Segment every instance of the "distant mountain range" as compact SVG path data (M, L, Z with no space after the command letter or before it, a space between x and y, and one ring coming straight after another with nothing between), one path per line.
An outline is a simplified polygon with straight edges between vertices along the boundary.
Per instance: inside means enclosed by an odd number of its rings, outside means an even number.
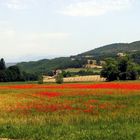
M6 67L8 67L16 65L18 63L6 63Z
M16 64L20 67L20 69L30 73L37 73L37 74L50 72L52 70L60 68L62 69L72 67L80 67L85 62L80 62L85 60L84 58L88 57L92 57L94 59L102 60L108 57L116 57L118 53L123 53L132 54L132 56L134 59L134 61L140 64L140 41L135 41L137 42L127 43L117 43L104 46L88 51L81 54L75 55L77 56L65 57L61 57L53 59L45 59L37 61L25 62L20 63Z

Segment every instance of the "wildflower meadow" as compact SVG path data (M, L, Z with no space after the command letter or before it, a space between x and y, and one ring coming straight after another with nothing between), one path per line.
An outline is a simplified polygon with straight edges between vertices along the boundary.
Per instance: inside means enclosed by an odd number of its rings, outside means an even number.
M103 82L99 83L79 83L63 84L59 85L55 84L23 84L15 83L1 84L0 87L0 138L18 139L33 140L140 140L140 82Z

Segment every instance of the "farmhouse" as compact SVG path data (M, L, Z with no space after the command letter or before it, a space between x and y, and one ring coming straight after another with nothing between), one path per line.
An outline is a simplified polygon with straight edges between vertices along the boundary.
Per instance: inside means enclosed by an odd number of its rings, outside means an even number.
M87 61L87 65L86 63L85 68L95 68L102 69L102 66L97 65L97 61L95 60L88 59Z
M119 57L123 57L127 55L123 53L122 53L118 53L117 56Z

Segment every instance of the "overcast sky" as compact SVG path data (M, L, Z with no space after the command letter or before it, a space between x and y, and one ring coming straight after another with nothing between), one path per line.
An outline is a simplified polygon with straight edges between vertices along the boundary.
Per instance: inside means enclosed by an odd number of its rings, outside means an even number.
M57 56L65 56L74 55L86 51L108 44L112 43L125 42L131 42L135 41L140 40L140 0L0 0L0 57L6 58L4 59L9 62L14 62L34 60L45 58L49 58Z

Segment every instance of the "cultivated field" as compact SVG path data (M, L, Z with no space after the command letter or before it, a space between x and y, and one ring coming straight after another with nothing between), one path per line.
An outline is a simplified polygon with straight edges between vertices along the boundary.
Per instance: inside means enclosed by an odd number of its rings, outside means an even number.
M140 82L115 82L113 83L84 83L56 85L54 84L43 85L31 84L1 84L0 87L0 138L22 139L33 140L140 140Z
M98 68L93 68L95 69L91 68L67 68L69 69L65 69L64 71L69 72L78 72L82 70L84 71L91 70L89 71L99 72L102 70Z
M72 82L101 82L106 81L106 79L101 77L99 76L101 75L91 75L89 76L83 76L69 77L63 78L64 83L65 82L69 82L67 83ZM54 77L43 76L43 80L44 82L48 83L52 82L50 83L55 83L56 82Z

